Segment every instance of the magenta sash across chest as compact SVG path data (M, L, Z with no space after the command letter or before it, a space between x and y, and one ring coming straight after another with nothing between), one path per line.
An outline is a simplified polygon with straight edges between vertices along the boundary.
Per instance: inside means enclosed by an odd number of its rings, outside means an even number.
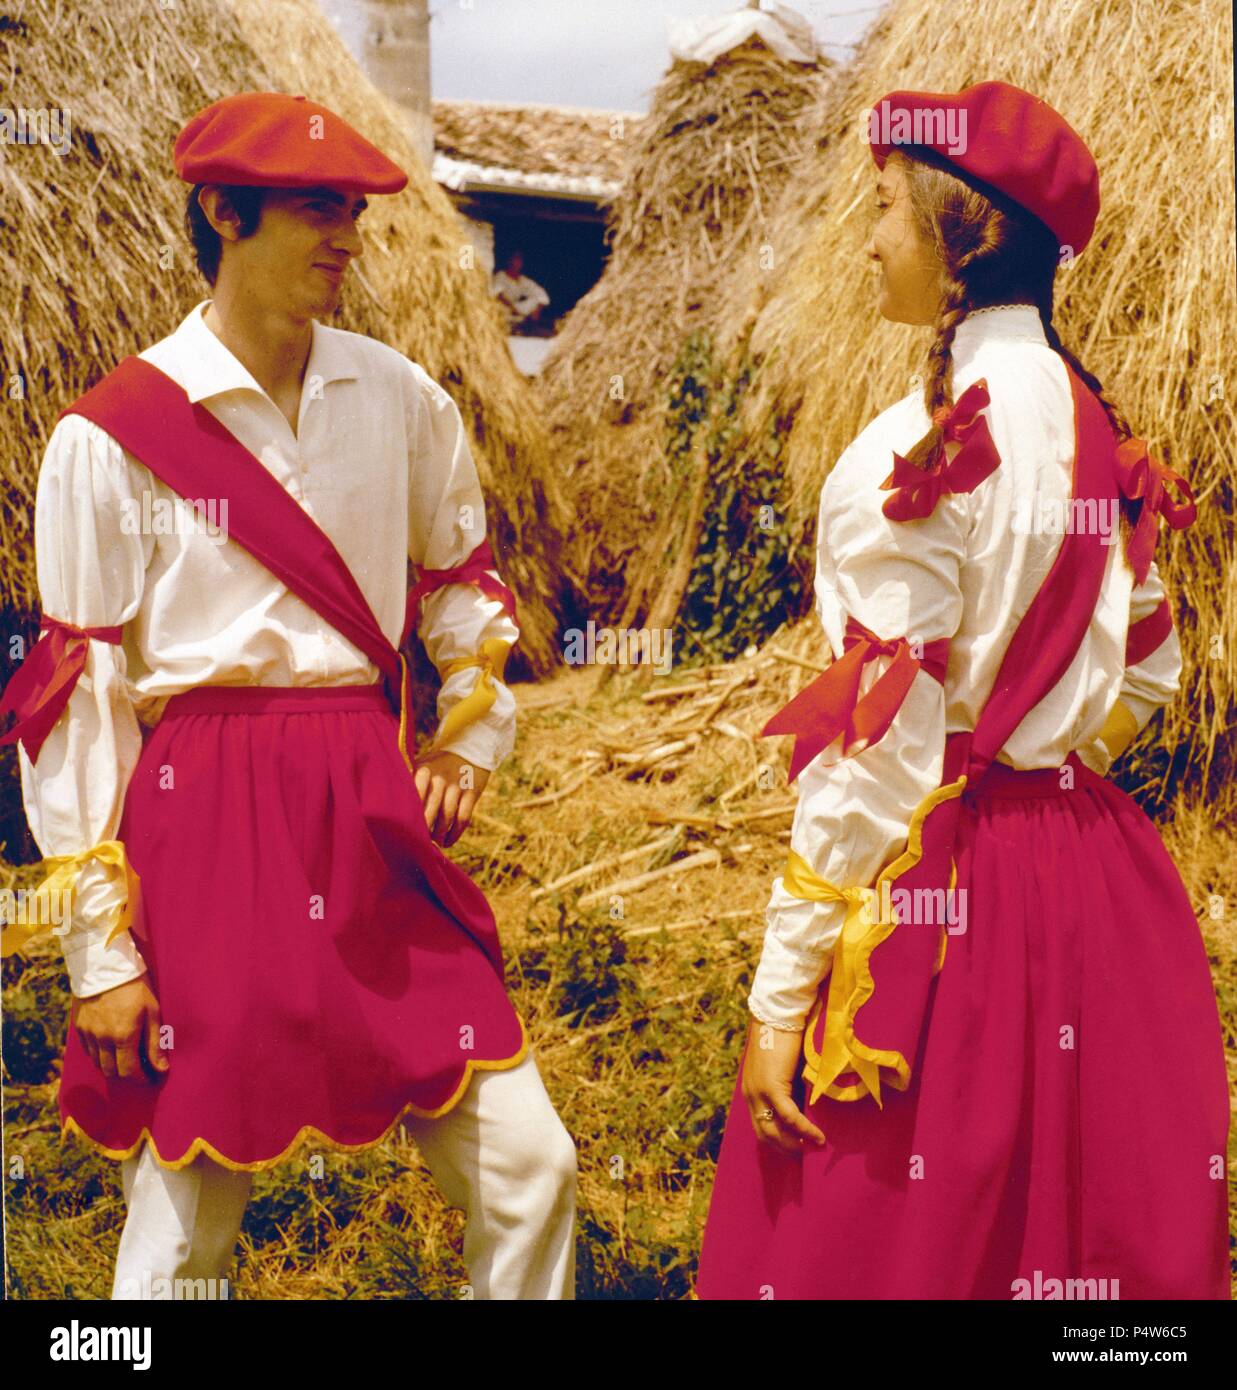
M840 888L818 877L798 855L792 853L783 882L790 893L813 900L845 902L846 918L833 960L808 1021L804 1038L804 1074L811 1087L809 1101L823 1094L838 1100L872 1099L880 1105L882 1082L905 1091L924 1024L933 976L944 967L957 873L953 850L966 789L1029 776L1059 780L1060 769L1023 775L994 763L998 752L1025 716L1066 673L1086 633L1098 600L1109 551L1098 533L1078 532L1066 535L1052 567L1010 641L992 691L972 732L947 737L941 783L915 810L909 822L906 851L880 874L874 887ZM1116 498L1115 439L1103 407L1071 369L1069 373L1075 414L1074 498ZM1068 765L1075 773L1082 767L1072 754Z

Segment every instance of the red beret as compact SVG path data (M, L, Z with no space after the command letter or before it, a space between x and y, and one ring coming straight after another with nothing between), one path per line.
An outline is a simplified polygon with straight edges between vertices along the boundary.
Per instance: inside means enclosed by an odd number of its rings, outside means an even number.
M224 98L196 113L182 129L174 145L174 165L179 178L191 184L208 183L277 187L345 187L367 193L397 193L407 185L408 175L334 112L304 97L265 92L246 92Z
M896 91L884 96L869 112L867 135L875 162L881 170L894 146L915 145L931 148L950 163L1002 193L1040 218L1066 247L1079 254L1091 238L1099 208L1098 166L1085 143L1067 122L1043 100L1007 83L989 80L954 94Z

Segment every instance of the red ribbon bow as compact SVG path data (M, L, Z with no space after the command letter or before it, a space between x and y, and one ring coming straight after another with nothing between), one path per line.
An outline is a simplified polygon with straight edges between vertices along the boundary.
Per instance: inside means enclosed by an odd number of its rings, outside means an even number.
M766 723L761 735L795 734L796 738L788 778L792 783L802 769L841 734L843 738L843 758L879 742L889 728L919 668L943 684L951 639L939 639L923 644L923 656L915 659L906 638L882 640L851 616L846 625L843 654ZM893 662L861 700L858 694L863 665L882 656L893 656Z
M880 486L882 490L898 489L883 504L882 511L890 520L903 521L922 518L931 514L942 493L970 493L999 466L1000 458L990 434L986 418L979 413L990 403L986 380L981 379L968 388L952 407L939 407L933 414L933 422L942 431L941 446L934 466L926 470L920 469L895 452L893 470ZM955 441L961 446L953 458L947 460L944 445Z
M90 637L118 645L122 638L122 626L81 628L44 614L41 621L41 637L9 682L0 705L0 716L11 713L17 714L17 722L0 739L0 744L10 744L20 739L31 760L36 762L43 744L66 707L86 663Z
M1173 529L1180 530L1190 526L1196 518L1197 508L1191 489L1187 481L1149 453L1147 441L1129 437L1119 445L1116 452L1116 477L1121 493L1132 502L1142 501L1140 513L1127 545L1126 553L1138 585L1144 581L1149 570L1158 537L1157 517L1162 515Z
M444 585L459 583L475 583L486 593L500 601L514 620L516 616L515 596L509 588L486 571L498 568L486 536L465 561L455 567L444 569L419 569L417 582L408 592L406 608L405 641L415 623L418 605L423 598Z

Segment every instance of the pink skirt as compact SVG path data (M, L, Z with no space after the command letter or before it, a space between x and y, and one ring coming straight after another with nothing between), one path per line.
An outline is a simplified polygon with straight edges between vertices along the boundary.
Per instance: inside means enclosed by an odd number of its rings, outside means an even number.
M1117 787L1083 768L1073 791L1061 791L1057 769L1021 773L996 764L964 803L957 849L958 887L967 889L967 931L950 937L907 1091L882 1090L883 1107L822 1097L806 1110L828 1142L792 1157L759 1142L737 1082L719 1159L695 1289L701 1299L1006 1299L1054 1296L1052 1280L1096 1280L1055 1297L1228 1299L1226 1168L1229 1099L1217 1003L1198 923L1176 868L1147 816ZM793 1094L802 1109L805 1085L800 1077Z
M381 1141L406 1110L429 1118L446 1112L462 1097L474 1069L514 1067L528 1049L524 1028L504 989L502 956L492 912L481 890L431 840L416 785L398 747L396 718L378 687L291 689L213 687L174 697L147 742L129 787L119 836L142 883L134 934L169 1033L169 1070L157 1079L107 1079L69 1028L59 1094L62 1128L80 1133L110 1158L128 1157L148 1136L162 1165L181 1168L202 1151L233 1169L264 1169L288 1157L301 1144L358 1150Z

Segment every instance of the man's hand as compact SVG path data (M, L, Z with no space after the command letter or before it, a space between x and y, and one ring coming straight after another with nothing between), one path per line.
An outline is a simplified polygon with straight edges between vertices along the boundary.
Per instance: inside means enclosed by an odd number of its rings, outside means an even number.
M143 1055L155 1073L167 1072L170 1061L159 1045L160 1013L158 1002L144 975L97 995L86 998L74 998L70 1013L70 1025L76 1028L86 1051L107 1078L141 1079L144 1074L142 1063Z
M428 755L416 765L415 783L424 805L427 826L435 843L445 848L455 843L469 824L477 802L489 779L490 770L479 768L451 752L442 751ZM469 769L468 778L464 774L464 769Z
M826 1136L800 1110L792 1098L792 1084L802 1056L803 1030L793 1032L773 1028L753 1018L750 1025L742 1079L742 1091L748 1104L756 1134L760 1140L791 1154L801 1154L807 1141L823 1145ZM759 1118L764 1111L773 1111L772 1118Z

